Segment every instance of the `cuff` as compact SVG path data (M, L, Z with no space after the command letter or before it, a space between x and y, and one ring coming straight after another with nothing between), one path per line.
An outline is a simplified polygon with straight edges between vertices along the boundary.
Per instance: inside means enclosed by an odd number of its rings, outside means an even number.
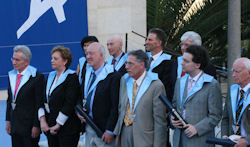
M65 125L63 124L67 121L68 117L68 116L63 114L62 112L59 112L59 114L56 120L57 123L61 125Z
M39 108L38 113L38 118L40 122L40 118L45 115L45 112L43 108Z
M108 130L104 131L107 132L109 134L114 136L114 133L112 131Z

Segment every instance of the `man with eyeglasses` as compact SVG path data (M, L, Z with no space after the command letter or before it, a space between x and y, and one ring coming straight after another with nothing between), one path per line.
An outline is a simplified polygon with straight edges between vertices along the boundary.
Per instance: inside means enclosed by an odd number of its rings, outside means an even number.
M201 36L197 33L193 31L188 31L183 34L180 40L181 40L180 46L182 54L184 54L184 53L188 47L192 45L196 45L200 46L202 45L202 41ZM183 60L183 56L179 56L175 62L173 67L173 71L176 71L176 77L179 78L185 75L186 74L182 71L182 67L181 63ZM216 74L216 69L213 64L209 61L207 66L205 67L204 72L212 76L216 79L217 79Z
M147 72L146 70L148 63L148 58L146 54L141 50L136 50L128 53L128 58L126 64L127 73L122 77L120 86L119 105L119 117L114 132L117 136L117 147L151 147L149 146L157 147L166 147L167 139L167 122L165 116L166 111L165 107L158 97L161 94L165 94L165 90L163 84L158 78L157 74L150 71Z
M29 65L32 55L30 50L27 46L19 45L14 47L13 52L14 50L13 57L11 58L14 69L8 72L9 78L8 97L7 101L6 120L6 130L9 135L11 135L12 145L14 147L38 147L38 143L40 138L40 124L38 118L38 109L43 103L43 98L45 97L44 88L45 88L44 77L43 75L37 72L37 69Z
M240 138L234 140L239 142L234 146L239 147L243 147L250 146L250 94L249 96L250 88L250 60L247 58L239 58L234 62L233 67L233 77L235 82L236 83L231 86L227 96L226 103L224 108L221 127L222 131L221 134L223 138L227 138L230 135L234 134L239 135Z

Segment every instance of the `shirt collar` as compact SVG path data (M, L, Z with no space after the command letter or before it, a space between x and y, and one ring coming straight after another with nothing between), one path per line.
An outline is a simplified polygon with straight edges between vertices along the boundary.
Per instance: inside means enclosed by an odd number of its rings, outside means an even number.
M198 82L197 81L202 73L202 71L200 71L199 74L198 74L193 78L192 79L189 75L189 80L194 80L194 82Z
M19 74L24 75L26 72L28 68L28 65L20 74L18 70L17 73Z
M160 57L163 52L164 51L160 51L160 52L156 54L153 56L152 57L154 60L155 61Z
M138 87L142 84L143 80L146 75L146 71L144 71L142 75L136 80L135 80Z
M120 56L118 56L115 58L113 58L117 61L119 61L119 60L121 57L123 53L122 51L119 55Z
M240 91L241 89L244 90L244 92L247 92L250 87L250 83L249 83L243 88L240 87Z
M104 67L105 64L103 63L95 72L93 69L93 71L97 77L99 75Z

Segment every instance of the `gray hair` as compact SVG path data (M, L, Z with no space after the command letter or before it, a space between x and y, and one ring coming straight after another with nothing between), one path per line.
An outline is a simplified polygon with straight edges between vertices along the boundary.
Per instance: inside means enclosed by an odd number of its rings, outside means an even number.
M132 55L136 57L136 60L138 63L143 62L145 63L145 68L147 68L149 66L148 63L149 58L148 57L146 53L140 49L139 50L135 50L128 53L128 56Z
M23 60L31 60L32 56L32 54L29 47L25 45L18 45L14 47L13 52L19 52L19 51L23 53L24 54L23 58L25 59Z
M106 60L106 56L105 47L104 46L100 44L100 45L99 49L103 56L104 62Z
M241 57L243 58L239 58L235 60L233 64L237 63L238 62L242 62L240 63L244 64L246 70L250 70L250 59L249 59L245 57Z
M202 41L201 36L197 33L193 31L190 31L186 32L182 35L180 41L181 39L181 43L182 42L186 40L188 40L192 42L192 45L196 45L201 46L202 45Z

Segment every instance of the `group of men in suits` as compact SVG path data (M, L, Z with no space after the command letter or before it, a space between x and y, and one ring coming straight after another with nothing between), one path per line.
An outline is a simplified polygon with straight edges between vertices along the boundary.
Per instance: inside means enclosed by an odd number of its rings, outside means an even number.
M80 115L76 112L78 117L82 122L83 127L86 133L85 138L85 147L100 146L114 146L129 147L140 146L144 147L149 146L170 146L168 139L168 129L171 123L175 128L173 142L174 146L209 146L205 142L206 136L214 136L214 128L218 123L222 114L222 99L219 85L215 78L214 68L209 60L207 52L201 45L201 37L196 32L188 32L183 35L181 39L181 47L183 55L176 60L173 60L171 55L164 53L164 48L166 36L163 30L156 28L149 30L145 45L148 53L138 50L132 51L127 54L122 51L122 38L117 35L111 36L107 41L107 46L110 56L105 63L105 48L98 41L96 37L82 43L86 57L79 60L79 69L78 74L81 87L81 96L78 103L100 129L104 134L99 138L96 134L93 128L86 122L85 118ZM35 68L29 65L31 54L30 49L17 49L21 46L14 47L14 52L12 60L14 68L9 74L9 82L6 118L6 130L12 137L12 142L13 146L38 146L40 131L37 110L41 104L44 96L44 78ZM234 128L235 123L243 130L241 136L247 137L239 139L239 144L249 144L249 85L250 74L249 65L249 59L238 59L234 65L234 77L238 87L234 86L229 94L223 115L222 130L222 134L227 135L234 133L231 129ZM173 117L169 118L168 113L165 107L158 97L162 94L166 95L183 117L189 124L184 126L180 122ZM240 88L245 90L244 100L238 102L239 92L234 93ZM236 104L242 104L242 108L239 117L243 119L236 120ZM241 82L247 82L247 84L241 84Z

